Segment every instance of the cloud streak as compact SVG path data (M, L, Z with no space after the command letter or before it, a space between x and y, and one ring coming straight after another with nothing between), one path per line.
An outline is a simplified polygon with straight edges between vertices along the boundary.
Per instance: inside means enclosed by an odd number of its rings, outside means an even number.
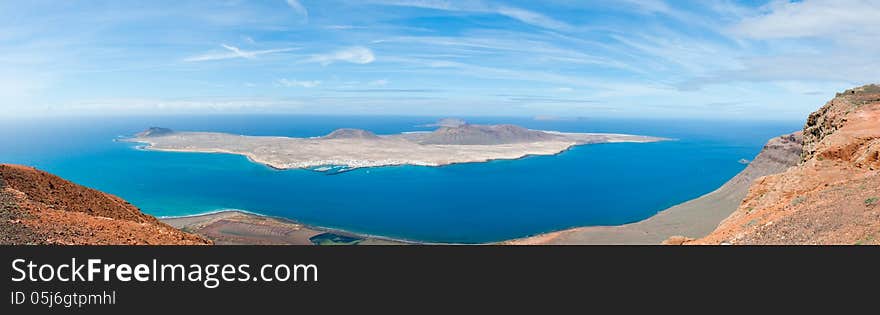
M743 0L687 1L657 0L583 1L555 0L542 2L490 0L365 0L273 1L195 1L173 9L153 3L133 7L128 1L110 7L89 2L74 2L60 11L26 2L0 6L0 21L13 21L0 26L0 67L13 71L0 77L0 94L11 101L0 114L60 104L85 97L147 98L159 101L98 104L123 111L126 104L148 110L154 107L228 110L266 109L290 104L267 101L295 96L320 111L339 112L352 101L365 111L440 114L455 110L488 113L519 109L531 116L554 111L591 116L598 107L587 102L593 100L626 114L680 116L699 114L722 116L733 106L760 117L786 114L800 118L836 89L880 80L880 40L880 1L852 0L752 1ZM189 102L194 96L213 95L217 98ZM720 110L710 109L725 102L740 102ZM259 94L268 100L242 100ZM433 97L417 104L411 102L417 97ZM385 102L393 97L400 101L391 106ZM531 96L503 98L501 94Z
M243 50L237 47L225 44L220 45L229 52L213 53L208 53L185 58L184 61L189 62L196 62L211 61L231 59L241 58L246 59L255 59L259 56L264 55L281 53L296 50L298 48L287 48L263 50L257 50L249 51Z
M799 2L775 1L763 8L761 14L746 18L739 23L733 28L736 34L749 38L762 39L789 38L843 38L856 37L862 39L876 41L876 36L880 35L880 2L876 1L854 0L808 0Z
M487 14L495 14L507 17L530 25L548 29L559 30L569 30L573 28L570 24L557 20L537 12L509 6L502 6L486 4L480 1L460 2L456 2L437 0L384 0L374 2L383 5L409 7L448 11L465 12Z
M296 13L302 17L305 22L309 21L308 20L309 15L308 11L305 6L304 6L297 0L286 0L287 5Z
M532 11L511 7L500 7L493 10L496 13L519 21L531 25L554 30L568 30L572 29L572 26L564 22L559 21L544 15Z
M361 46L355 46L337 50L329 53L314 55L306 61L318 63L326 66L336 62L346 62L356 64L368 64L373 62L377 59L371 49Z
M307 81L292 80L284 79L280 79L275 82L279 85L285 87L294 87L309 88L313 88L319 86L323 82L317 80Z
M857 85L874 82L880 79L876 70L880 65L880 60L876 56L880 55L880 18L880 2L859 0L806 0L797 2L775 1L757 9L743 14L741 6L737 8L740 19L728 27L728 32L748 45L761 45L763 53L745 55L735 59L727 58L736 66L707 72L705 76L698 76L689 81L688 85L722 84L739 81L754 82L775 82L779 85L795 82L821 82L828 85Z

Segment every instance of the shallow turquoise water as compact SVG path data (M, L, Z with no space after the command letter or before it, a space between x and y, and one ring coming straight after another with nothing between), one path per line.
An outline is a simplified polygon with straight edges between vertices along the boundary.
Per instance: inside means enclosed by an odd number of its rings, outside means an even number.
M406 166L360 169L332 176L308 170L277 171L251 162L239 155L154 152L135 149L133 144L112 141L115 137L132 134L153 125L182 130L218 131L254 135L318 136L340 127L365 128L381 134L428 129L416 126L434 121L436 117L231 116L202 116L198 117L159 117L55 119L0 121L0 161L36 166L75 182L123 197L148 213L158 216L188 215L223 209L237 209L290 218L304 223L362 233L422 241L471 243L503 240L582 225L614 225L642 220L665 208L712 191L745 167L737 160L754 158L768 138L799 129L802 122L639 121L619 120L536 121L523 118L469 118L476 123L514 123L532 128L576 132L617 132L677 138L676 141L641 144L626 143L579 146L556 156L537 156L518 160L433 167Z

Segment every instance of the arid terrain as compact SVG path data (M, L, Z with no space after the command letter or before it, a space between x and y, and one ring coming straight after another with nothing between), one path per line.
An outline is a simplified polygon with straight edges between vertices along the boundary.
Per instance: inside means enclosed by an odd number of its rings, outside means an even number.
M501 244L516 245L560 245L593 244L659 244L668 238L670 242L680 242L691 238L704 236L716 228L719 222L736 210L752 182L759 177L781 172L796 164L800 159L802 138L801 133L797 133L779 137L770 140L755 159L741 172L716 190L698 198L672 207L640 222L616 226L601 226L581 227L504 242Z
M154 217L144 214L136 207L117 197L72 183L53 175L25 166L2 164L0 168L0 244L60 244L69 245L82 244L105 245L186 245L211 244L209 240L193 234L183 232L159 221Z
M804 128L804 148L800 164L782 173L761 178L754 183L739 208L709 235L685 244L880 244L880 86L870 85L843 92L809 117Z
M248 136L208 132L176 132L163 128L153 127L126 141L147 143L147 149L167 151L240 154L246 156L251 160L277 169L310 168L319 171L325 171L333 167L343 166L347 169L396 165L440 166L457 163L480 162L502 159L516 159L531 155L551 155L560 153L575 145L615 142L651 142L665 140L661 138L618 134L569 133L533 130L511 125L481 125L462 124L442 126L433 132L421 132L390 135L376 135L368 131L355 129L339 129L323 137L307 138Z
M224 211L214 213L193 216L166 218L160 219L165 223L188 232L195 233L211 240L220 245L312 245L316 243L311 238L325 234L340 234L329 230L311 227L289 220L252 214L238 211ZM381 245L404 244L399 242L363 236L344 234L344 235L357 240L353 243L361 245Z
M618 226L582 227L499 243L509 245L556 244L750 244L880 244L880 86L870 85L843 92L809 117L803 131L771 139L756 158L739 174L713 192L663 211L641 222ZM233 211L157 220L120 198L75 184L50 174L25 166L2 164L0 168L0 244L330 244L406 244L401 242L306 226L289 220ZM508 126L445 125L433 133L378 136L363 130L341 129L321 138L309 139L240 136L208 133L181 133L154 127L138 135L136 141L160 139L173 147L197 139L219 144L235 141L226 138L255 138L240 141L241 145L266 150L313 142L312 148L329 147L348 141L377 144L400 142L411 146L486 147L556 143L558 139L589 141L655 141L660 139L634 136L567 134L527 130ZM421 144L422 142L463 143L469 144Z

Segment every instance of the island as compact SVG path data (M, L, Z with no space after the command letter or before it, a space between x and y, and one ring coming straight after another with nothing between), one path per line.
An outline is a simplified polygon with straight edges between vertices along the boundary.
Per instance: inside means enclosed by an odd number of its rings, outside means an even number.
M445 120L438 124L439 128L431 132L410 132L388 135L377 135L369 131L357 129L338 129L322 137L303 138L264 136L250 136L211 132L181 132L159 127L153 127L124 140L147 144L143 147L148 150L209 153L225 153L243 155L255 162L277 169L308 169L325 172L339 172L359 168L401 165L438 166L461 163L514 159L535 155L555 155L577 145L619 142L654 142L668 139L656 137L621 134L591 133L574 133L534 130L512 125L482 125L462 123L452 124Z

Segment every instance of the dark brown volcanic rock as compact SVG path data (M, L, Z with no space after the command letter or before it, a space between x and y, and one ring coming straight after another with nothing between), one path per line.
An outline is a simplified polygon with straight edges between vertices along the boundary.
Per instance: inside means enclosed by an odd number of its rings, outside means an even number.
M542 131L532 130L513 125L484 125L465 124L454 127L442 127L431 133L423 137L419 143L424 144L470 145L491 145L542 141L553 140L560 137L556 135Z
M160 222L155 218L142 212L136 207L122 199L99 191L81 186L36 169L18 165L0 164L0 237L0 244L188 244L210 244L210 242L198 236L180 231Z
M359 129L345 128L341 128L343 129L338 129L325 136L321 137L323 139L379 139L379 137L373 133L369 131Z
M174 131L170 129L166 128L156 127L151 127L135 135L137 137L153 137L164 136L169 135L174 133Z

